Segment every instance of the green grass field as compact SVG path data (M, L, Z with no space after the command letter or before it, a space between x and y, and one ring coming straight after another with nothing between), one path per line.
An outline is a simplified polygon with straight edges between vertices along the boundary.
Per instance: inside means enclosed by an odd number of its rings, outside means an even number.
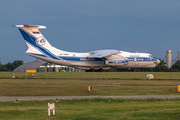
M12 80L12 72L0 72L0 96L85 96L98 95L102 96L113 95L117 96L118 95L178 95L180 94L177 90L179 84L180 86L180 73L176 72L152 73L156 78L152 80L146 80L146 75L150 73L142 72L113 72L71 73L35 73L35 77L31 74L25 75L25 73L16 73L16 78ZM97 98L93 99L84 99L76 100L78 99L68 100L60 100L57 104L55 100L35 101L19 101L19 103L15 103L14 101L8 102L0 102L0 120L35 120L102 120L120 120L118 119L127 120L162 120L167 119L171 120L180 119L180 99L135 99L122 99L118 98L114 99ZM47 106L48 102L54 102L56 107L56 115L48 117L47 112ZM90 84L94 89L89 93L87 89ZM121 84L116 85L117 81ZM45 80L46 84L43 84Z
M33 77L32 78L32 74L29 73L27 77L26 74L27 73L14 73L16 74L16 78L24 79L28 78L39 79L84 79L88 80L91 79L91 80L93 79L97 80L100 79L107 80L105 79L111 80L116 79L121 80L131 80L135 79L136 81L138 79L142 80L146 79L146 75L148 74L152 74L154 75L156 80L180 80L180 73L178 72L79 72L81 73L75 72L58 72L60 73L52 72L39 72L34 74L36 75ZM8 78L12 79L13 72L0 72L0 78L3 79L8 79Z
M100 73L96 72L97 73L51 73L36 73L34 77L29 73L27 77L24 73L16 73L16 78L12 79L12 72L6 73L2 73L1 71L0 76L0 96L79 96L100 95L104 96L109 95L179 95L177 89L180 84L180 73L169 72L163 73L153 73L156 79L150 80L146 79L146 73L142 72L120 72L122 73L116 72L105 72ZM92 92L88 92L87 88L91 85L92 87ZM119 85L115 84L119 81ZM43 84L45 80L46 84Z
M171 120L175 120L180 119L180 99L167 100L157 99L109 99L98 98L94 99L87 99L75 100L77 99L69 100L60 100L57 104L54 100L36 101L20 101L19 103L9 102L0 102L0 119L3 120L12 120L10 119L17 120L147 120L145 119L152 120L162 120L166 119ZM47 103L55 103L55 107L56 113L54 117L51 111L51 115L53 116L48 116Z

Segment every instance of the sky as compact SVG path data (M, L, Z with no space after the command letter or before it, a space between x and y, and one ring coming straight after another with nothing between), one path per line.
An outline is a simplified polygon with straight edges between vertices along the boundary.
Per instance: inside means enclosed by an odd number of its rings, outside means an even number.
M131 52L138 52L149 53L158 58L164 59L167 50L172 50L173 59L176 58L180 49L180 0L50 0L7 0L0 3L0 53L1 63L3 64L17 60L23 60L25 63L30 62L36 59L25 54L27 47L18 29L11 26L19 24L42 25L46 26L47 28L40 31L53 46L59 49L72 52L87 52L104 49L114 49Z

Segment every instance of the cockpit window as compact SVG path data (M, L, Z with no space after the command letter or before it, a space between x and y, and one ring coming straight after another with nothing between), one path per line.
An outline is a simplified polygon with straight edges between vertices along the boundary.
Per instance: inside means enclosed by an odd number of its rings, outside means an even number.
M151 55L148 56L151 58L157 58L155 57L154 57Z
M150 58L155 58L151 55L149 55Z

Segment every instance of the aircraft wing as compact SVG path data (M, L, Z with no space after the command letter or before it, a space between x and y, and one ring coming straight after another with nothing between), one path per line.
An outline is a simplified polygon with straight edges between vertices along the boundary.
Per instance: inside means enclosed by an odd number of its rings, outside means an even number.
M121 51L115 50L98 50L90 52L90 54L89 58L102 58L107 56L116 54L120 52Z

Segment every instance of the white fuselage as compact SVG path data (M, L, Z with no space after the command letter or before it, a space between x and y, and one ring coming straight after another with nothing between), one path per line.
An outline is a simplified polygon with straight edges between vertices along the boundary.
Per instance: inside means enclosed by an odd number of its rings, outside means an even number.
M108 70L106 69L117 68L152 68L156 66L160 61L157 59L153 58L150 54L144 53L132 53L123 51L119 51L119 54L112 55L108 57L104 57L108 60L94 59L89 59L90 53L82 53L68 52L60 50L57 49L57 48L53 48L55 49L51 51L52 53L62 59L54 59L41 55L37 55L35 52L33 55L32 51L28 51L25 53L33 57L47 61L51 63L54 63L62 65L69 66L81 69L87 70L92 69L92 68L96 70L101 69ZM118 61L125 61L124 63L120 62L119 64Z

